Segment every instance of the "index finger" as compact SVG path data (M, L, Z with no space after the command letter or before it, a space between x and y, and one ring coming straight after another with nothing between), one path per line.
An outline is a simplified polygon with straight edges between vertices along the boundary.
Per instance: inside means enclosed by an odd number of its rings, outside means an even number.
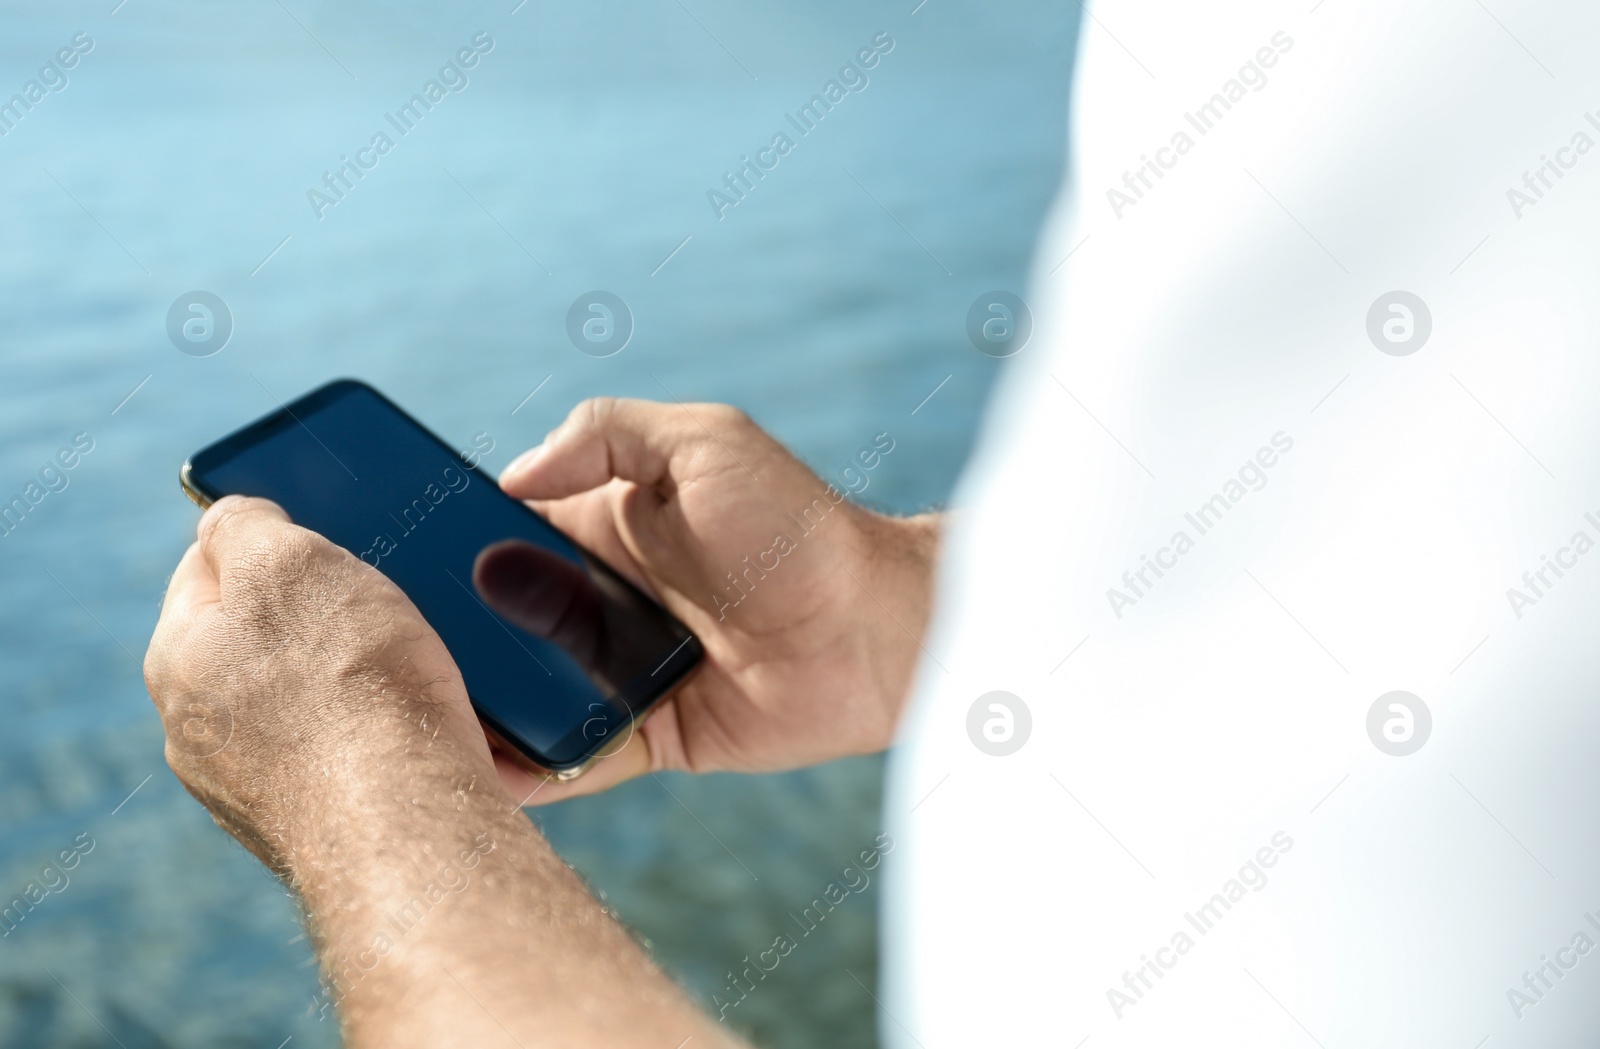
M607 397L588 400L577 405L565 420L541 445L513 461L502 473L499 484L511 495L526 499L555 499L594 489L617 477L650 488L670 482L674 458L694 449L707 438L680 405Z

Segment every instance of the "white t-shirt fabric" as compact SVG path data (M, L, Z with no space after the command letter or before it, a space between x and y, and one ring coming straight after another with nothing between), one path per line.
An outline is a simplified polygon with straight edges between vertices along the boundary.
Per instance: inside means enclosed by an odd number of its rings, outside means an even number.
M972 1046L1563 1047L1593 1044L1600 1031L1600 366L1600 5L1569 0L1307 0L1302 4L1116 0L1087 12L1073 102L1071 171L1036 258L1031 338L1009 363L956 502L934 625L890 772L880 1028L887 1046Z

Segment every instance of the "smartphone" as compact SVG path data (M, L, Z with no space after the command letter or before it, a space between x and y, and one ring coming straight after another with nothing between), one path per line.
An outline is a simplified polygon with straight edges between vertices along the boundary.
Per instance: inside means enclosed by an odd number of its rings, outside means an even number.
M472 702L491 739L528 770L566 780L628 743L637 723L690 676L704 657L700 641L662 606L523 503L507 495L479 465L479 451L457 452L373 388L356 380L338 380L322 386L195 453L181 469L181 487L202 508L229 494L265 497L280 504L294 522L321 534L385 574L411 598L455 659Z

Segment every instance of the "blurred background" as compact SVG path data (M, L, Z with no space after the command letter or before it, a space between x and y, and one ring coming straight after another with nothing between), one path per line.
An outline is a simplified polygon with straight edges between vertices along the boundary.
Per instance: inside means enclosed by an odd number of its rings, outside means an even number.
M0 530L0 649L7 730L0 732L0 909L34 892L24 920L0 920L0 1046L333 1047L338 1031L311 1009L318 982L292 899L188 797L170 773L139 668L165 584L198 515L177 489L177 468L192 450L328 378L368 379L457 446L489 433L491 471L540 439L580 398L601 394L737 403L826 476L885 430L897 444L858 499L893 512L937 506L952 490L1000 361L973 348L965 320L973 299L996 289L1022 293L1038 227L1060 180L1078 4L933 0L615 0L602 4L154 0L0 4L0 105L16 93L32 104L0 113L0 503L21 497L31 509ZM765 948L879 833L880 760L866 758L776 777L667 778L675 798L652 780L531 814L553 842L704 1005L746 955ZM845 901L728 1018L765 1047L875 1045L877 884ZM622 297L634 327L625 349L605 358L578 352L565 323L575 299L596 288ZM221 298L233 328L222 350L203 357L168 334L170 307L196 289ZM804 136L786 121L880 33L894 41L867 78ZM475 38L494 45L406 135L387 120ZM395 146L320 218L307 193L381 131ZM720 219L707 194L782 131L796 144ZM94 446L71 471L40 480L41 467L80 433ZM93 842L72 871L45 872L59 853ZM77 40L76 65L40 73Z

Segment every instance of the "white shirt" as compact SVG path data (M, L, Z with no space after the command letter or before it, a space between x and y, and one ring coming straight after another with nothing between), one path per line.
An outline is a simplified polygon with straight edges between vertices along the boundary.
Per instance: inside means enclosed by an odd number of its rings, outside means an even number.
M889 1046L1567 1047L1594 1042L1600 1019L1600 558L1600 165L1600 6L1567 0L1308 0L1300 5L1122 0L1097 4L1086 22L1074 102L1071 175L1038 253L1031 340L1010 363L957 502L934 627L891 773L881 1029ZM1016 744L1023 720L979 699L997 691L1018 696L1032 721L1024 743L1007 757L984 753L968 731Z

